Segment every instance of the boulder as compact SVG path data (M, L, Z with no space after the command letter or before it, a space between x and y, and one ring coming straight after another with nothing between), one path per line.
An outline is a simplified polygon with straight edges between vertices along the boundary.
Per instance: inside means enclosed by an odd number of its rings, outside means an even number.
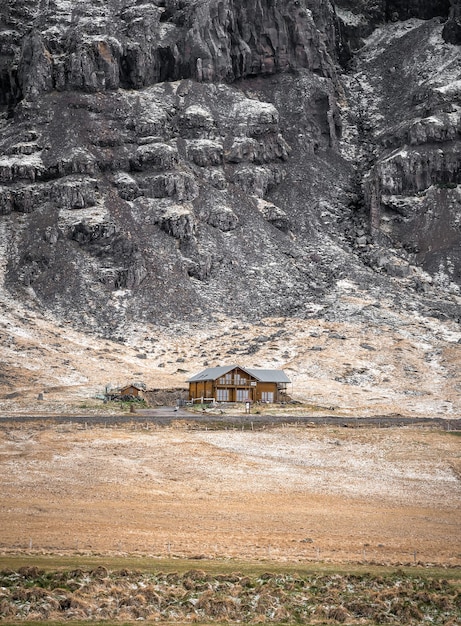
M209 212L206 221L208 224L224 232L227 232L235 229L240 221L237 216L228 206L214 206Z
M220 165L223 159L223 145L219 142L206 139L188 140L186 149L187 153L187 158L200 167L206 167Z
M194 214L191 205L174 205L163 211L159 218L159 225L168 234L181 241L189 239L193 236L196 228L196 223Z
M131 160L131 169L135 171L139 171L151 169L159 170L163 171L172 169L178 164L178 153L176 147L163 143L151 143L153 144L141 145L138 147L134 156Z
M455 45L461 45L461 19L452 19L447 21L443 29L442 34L444 41L450 44Z
M41 204L49 199L51 190L47 185L41 184L36 185L28 185L16 187L12 189L13 203L13 209L18 212L25 213L31 213L38 208Z
M258 197L263 198L270 188L280 183L283 179L283 171L275 167L259 166L255 167L243 166L239 166L235 171L233 178L233 182L247 193Z
M411 145L421 145L425 143L434 142L440 143L457 139L461 131L461 120L460 109L450 113L441 112L425 118L414 120L408 130L407 139Z
M190 174L186 172L173 172L152 176L148 176L138 180L141 189L143 190L144 195L156 198L174 198L179 201L189 201L195 199L198 195L198 187L194 177Z
M69 177L53 183L51 195L52 200L59 208L68 209L81 209L93 206L96 201L96 191L97 181L94 179Z
M117 188L119 196L123 199L128 201L133 200L138 197L142 193L136 180L126 172L120 172L115 175L114 179L114 183Z
M272 133L259 140L249 137L236 137L233 142L230 148L225 155L225 160L232 163L241 163L245 162L266 163L279 159L283 160L287 159L291 150L288 144L280 133Z
M250 99L246 99L237 103L234 107L232 112L232 116L240 132L250 137L256 137L270 133L278 132L279 126L279 113L275 106L271 103Z
M210 111L199 105L191 105L180 114L177 120L177 127L182 137L193 139L202 139L213 138L215 134L215 121Z
M286 213L280 208L272 203L266 201L258 197L257 206L258 210L263 216L267 221L277 228L287 233L290 224L289 219Z
M17 155L0 157L0 182L9 183L20 181L25 181L34 182L42 177L46 169L39 154L34 153L33 155Z
M87 244L93 242L104 240L112 240L119 232L119 230L115 223L105 220L90 220L82 219L82 220L73 224L69 228L69 238L81 244Z

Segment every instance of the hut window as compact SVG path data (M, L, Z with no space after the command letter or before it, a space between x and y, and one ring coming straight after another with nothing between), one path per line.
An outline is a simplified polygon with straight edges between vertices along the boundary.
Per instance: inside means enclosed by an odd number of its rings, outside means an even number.
M226 389L217 389L217 401L228 401L229 397L229 391Z
M247 400L248 398L248 391L245 389L237 389L236 392L236 398L237 402L243 402Z
M219 384L232 384L232 375L233 374L229 373L224 376L226 377L221 377L219 380Z
M264 402L273 403L274 401L274 393L272 392L262 392L261 395L261 401Z

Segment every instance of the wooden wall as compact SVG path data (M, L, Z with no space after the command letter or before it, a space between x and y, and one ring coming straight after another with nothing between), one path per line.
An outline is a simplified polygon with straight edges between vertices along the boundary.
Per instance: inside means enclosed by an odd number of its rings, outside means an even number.
M197 381L189 383L189 399L210 398L216 398L216 388L228 389L229 393L229 402L236 402L236 390L246 388L248 392L245 396L251 398L252 401L261 401L263 392L273 393L273 401L276 402L279 400L277 383L271 382L257 382L256 386L247 387L237 386L232 384L226 385L219 385L219 378L215 381ZM235 373L240 374L242 378L246 377L249 380L254 380L240 370L236 369L232 373L233 378Z
M263 392L271 392L274 394L273 398L276 403L278 400L277 387L277 383L271 382L258 382L256 389L256 401L261 401Z
M214 397L213 381L198 381L189 383L189 399L200 398L202 397L206 398L210 398Z

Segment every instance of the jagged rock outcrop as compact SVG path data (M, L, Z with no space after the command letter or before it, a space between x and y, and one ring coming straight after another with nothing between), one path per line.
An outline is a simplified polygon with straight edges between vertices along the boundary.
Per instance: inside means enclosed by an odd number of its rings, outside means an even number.
M109 336L133 320L155 320L160 323L224 314L258 318L264 315L304 315L314 301L320 308L344 277L387 293L399 288L387 276L400 278L415 297L422 291L418 267L437 275L446 292L453 294L460 279L458 187L459 180L460 100L456 26L459 20L458 2L328 0L157 0L144 4L131 0L82 0L77 5L59 0L10 0L0 7L0 221L11 252L3 272L5 286L19 297L28 297L59 315ZM454 315L451 307L443 303L445 314Z
M206 223L224 232L231 231L235 229L239 223L239 219L232 209L224 205L216 205L211 207L207 216L205 217Z
M442 33L443 39L448 43L455 45L461 45L461 3L457 0L452 0L448 20L444 26Z
M258 198L257 203L257 207L266 220L281 230L285 232L289 230L290 224L287 214L281 209L275 205L262 199Z
M386 0L385 6L386 14L386 18L394 21L399 20L404 20L415 17L419 19L427 20L436 17L447 17L450 7L450 0L433 0L429 2L426 0Z
M147 4L108 2L101 3L81 2L76 8L56 0L42 4L29 0L28 20L8 45L6 34L3 38L10 58L10 66L3 71L2 81L7 89L6 101L17 100L21 97L37 98L40 93L52 90L83 90L92 92L121 88L137 89L160 82L189 78L207 82L230 81L256 75L266 75L301 67L329 76L332 72L325 32L318 28L319 21L331 31L331 10L319 0L312 0L308 3L291 0L279 4L261 0L250 3L240 0L214 0L207 2L164 0ZM10 25L16 25L8 5L0 16Z
M354 52L364 46L365 40L379 24L383 24L388 21L394 22L415 18L426 20L437 17L447 19L452 6L457 0L434 0L430 2L426 0L336 0L335 4L339 23L339 37L337 42L340 60L345 64L349 62Z
M360 55L359 80L364 90L362 96L370 105L364 114L368 121L368 143L374 146L371 165L364 178L365 203L369 211L372 233L375 241L393 248L400 248L408 264L420 265L426 270L445 276L445 282L459 282L461 259L458 247L459 235L455 226L460 217L459 209L458 186L461 182L461 163L459 152L461 125L461 110L459 100L459 49L443 39L444 24L437 19L430 21L413 21L403 30L398 23L387 26L388 43L377 52L371 47L368 53L366 45ZM423 42L431 36L430 59L426 56L427 44Z

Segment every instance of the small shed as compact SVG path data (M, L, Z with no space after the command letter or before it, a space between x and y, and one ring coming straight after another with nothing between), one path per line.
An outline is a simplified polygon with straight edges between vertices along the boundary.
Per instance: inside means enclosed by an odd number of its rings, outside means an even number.
M142 398L143 396L144 388L142 385L134 384L130 384L125 386L120 389L120 395L123 396L130 396Z
M287 386L291 382L282 370L245 368L238 365L212 367L206 369L189 379L189 400L195 400L225 402L262 402L273 403L283 401L287 396Z

